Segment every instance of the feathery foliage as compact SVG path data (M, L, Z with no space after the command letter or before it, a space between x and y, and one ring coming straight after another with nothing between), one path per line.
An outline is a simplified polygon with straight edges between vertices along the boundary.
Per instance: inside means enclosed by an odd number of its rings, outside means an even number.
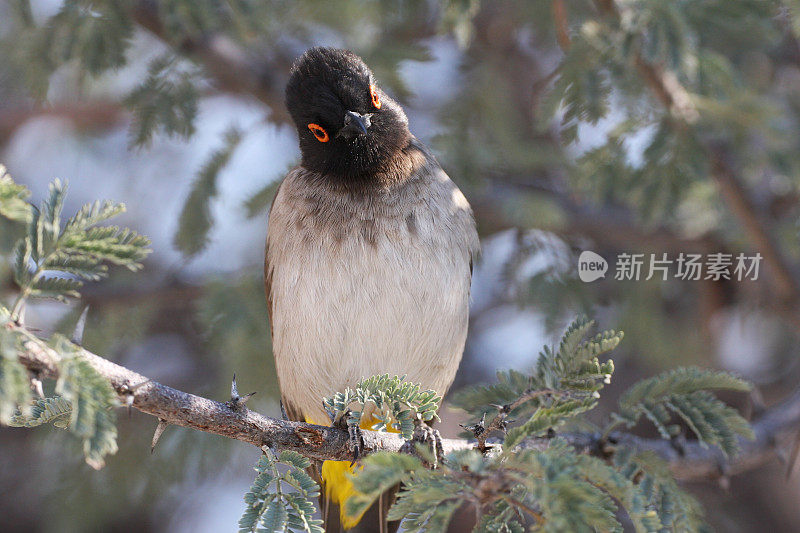
M623 531L616 517L619 505L623 506L638 531L655 531L661 529L658 514L650 505L642 487L632 481L613 466L599 459L577 454L566 442L555 438L546 450L524 450L504 458L500 456L485 456L474 450L449 454L440 470L428 470L415 458L398 454L380 453L371 455L364 460L364 467L354 479L359 492L348 501L348 510L353 513L363 511L385 490L400 482L404 483L389 514L389 519L404 519L403 526L410 531L445 531L455 510L464 504L476 505L482 519L473 531L523 531L525 523L534 522L545 531L593 531L595 526L604 531Z
M695 500L678 487L665 464L654 456L617 444L611 445L609 460L585 454L567 439L552 435L554 429L597 405L600 391L610 381L614 363L598 359L617 347L624 334L610 330L588 338L593 322L580 317L568 327L557 345L543 349L531 374L512 371L498 373L498 384L468 389L456 395L455 403L482 420L469 426L479 441L475 449L452 452L434 470L418 457L400 453L378 452L365 457L353 480L356 491L347 501L348 514L356 516L368 509L386 490L402 485L388 516L390 520L401 520L405 531L445 532L457 508L471 504L480 518L474 532L522 532L529 526L542 531L624 531L619 516L624 512L636 531L705 531L701 509ZM680 405L686 420L696 420L700 412L707 427L697 438L734 454L737 435L752 435L745 419L710 395L708 389L748 390L749 384L728 374L691 368L675 370L634 385L620 401L623 415L614 415L612 422L632 423L659 402ZM389 421L400 412L413 411L426 420L434 416L439 399L400 378L381 375L361 382L355 390L350 389L324 400L333 422L346 415L350 426L359 423L368 405L375 405L378 430L402 429L404 425ZM267 531L280 531L287 520L283 508L274 501L283 497L281 491L267 488L278 476L267 456L259 464L259 478L246 498L249 506L241 525L248 532L259 522L269 524ZM502 453L483 453L488 432L507 429L509 415L528 419L501 435ZM404 437L411 437L413 418L409 418ZM495 411L495 418L487 424L485 415ZM303 469L311 464L305 460L294 467Z
M217 194L217 180L220 172L231 158L242 137L241 132L235 128L231 128L225 133L222 147L211 154L199 172L184 206L179 219L179 226L174 239L175 246L186 256L192 256L203 250L207 244L209 231L213 223L209 205L211 201Z
M59 376L56 386L56 397L47 398L31 401L31 389L28 372L17 359L17 354L22 348L22 342L40 343L39 349L47 347L43 341L27 338L4 327L10 320L10 314L4 310L0 314L0 423L20 427L33 427L52 422L56 427L67 428L82 441L86 463L96 469L103 468L105 456L117 452L115 416L112 408L118 404L116 394L109 384L80 354L81 349L60 335L54 335L50 346L59 356Z
M546 391L568 391L576 397L596 399L600 390L610 381L614 368L611 360L601 363L598 357L616 348L623 337L623 332L606 331L588 340L583 340L593 323L584 318L578 318L568 328L557 347L545 347L538 357L534 372L528 374L513 370L497 372L498 382L492 385L471 387L454 394L453 404L474 416L480 416L493 410L490 406L511 404L528 393ZM539 395L531 399L537 401L521 403L513 409L514 416L535 411Z
M681 433L680 425L670 423L676 416L688 426L702 445L718 445L727 455L735 454L739 449L738 436L753 439L752 431L746 420L736 411L713 396L708 390L749 391L751 387L749 383L726 372L691 367L674 369L636 383L619 400L620 411L613 414L613 423L620 423L630 427L634 426L643 415L655 425L663 439L669 439Z
M11 312L0 306L0 423L30 427L52 422L59 427L66 427L82 441L86 462L95 469L103 468L105 456L117 452L117 432L113 407L117 405L117 395L108 382L81 355L81 349L61 335L53 335L49 346L41 340L5 326L21 320L22 310L27 298L33 296L63 300L68 297L78 297L83 281L100 279L106 276L108 270L104 262L122 266L135 271L149 252L149 240L129 229L97 225L123 212L124 205L106 201L87 204L66 221L62 220L65 187L58 179L49 186L48 195L39 207L31 210L24 237L19 240L15 249L14 277L20 288L20 293ZM30 376L17 357L25 342L39 344L39 349L52 349L58 356L59 377L56 383L56 397L32 401ZM5 176L0 187L16 191L21 198L25 192Z
M31 216L31 206L26 200L30 194L26 187L15 183L7 173L5 166L0 165L0 215L17 222L27 222Z
M63 429L68 429L72 414L72 407L70 403L61 396L55 396L35 400L30 410L30 414L26 415L21 412L17 412L8 425L14 427L23 427L30 428L51 423L56 427Z
M276 178L264 186L254 193L244 202L243 206L246 212L247 218L253 218L264 212L268 209L276 194L282 180ZM293 164L292 167L297 166Z
M99 224L125 211L124 205L106 201L87 204L64 223L61 218L66 187L57 179L50 184L48 196L33 213L27 224L26 236L18 241L15 251L14 278L20 289L20 295L11 313L16 316L29 296L53 298L62 301L69 297L77 297L84 281L96 281L106 276L108 270L104 262L122 266L134 271L141 268L141 262L149 253L149 240L132 230L115 226L97 226Z
M704 2L567 2L566 32L572 45L556 46L553 17L556 2L481 3L474 0L447 1L434 15L435 3L391 4L391 16L376 16L389 2L342 4L327 10L317 2L266 3L243 0L168 0L149 3L176 53L194 53L194 44L219 36L262 50L274 48L291 32L294 46L313 35L332 33L374 62L380 79L397 83L400 97L409 96L396 66L404 59L424 60L421 43L447 44L446 32L452 32L464 51L455 83L448 85L452 106L444 106L445 128L439 144L447 170L461 183L498 183L504 189L521 176L536 176L522 185L547 192L539 196L515 187L502 208L510 224L572 230L572 211L551 200L553 189L582 201L587 197L630 207L635 214L685 235L731 235L710 179L716 146L730 153L733 168L742 168L742 181L764 195L757 203L779 207L792 192L800 164L797 135L798 84L793 83L796 59L793 46L800 28L797 1L715 0ZM9 39L12 55L21 57L22 72L37 95L46 96L49 78L57 69L82 81L125 64L134 32L129 3L112 0L69 0L41 25L25 0L10 4L24 29L20 39ZM197 110L199 71L166 56L154 62L150 73L128 100L135 118L131 126L131 143L149 144L159 131L176 136L192 135ZM507 418L521 421L510 442L546 432L593 405L592 394L563 382L540 389L533 374L503 372L494 392L503 408L526 396ZM642 406L622 407L620 425L648 415L666 436L677 422L687 426L705 443L732 444L719 427L735 428L737 421L714 398L696 391L668 401L645 397ZM626 325L629 340L639 336L668 335L675 329L653 304L625 311L647 319L650 329ZM522 530L527 524L512 521L521 511L507 500L499 500L495 512L483 514L482 527L488 530ZM38 295L68 297L80 288L71 278L44 274L37 283ZM670 506L686 514L686 503L667 491L657 513L665 528L697 531L699 523L665 519ZM547 287L531 287L537 302L558 300L551 313L570 308L562 280L550 278ZM659 103L646 67L661 71L684 98L673 105ZM586 144L559 146L582 138L585 127L612 123L607 140L581 153ZM96 279L98 263L75 261L56 270L81 279ZM498 408L476 399L468 410L475 419L498 413ZM272 190L267 188L247 203L250 214L267 206ZM20 242L17 270L34 268L31 250ZM21 392L25 374L9 348L12 380ZM429 520L422 502L415 512L429 529L437 529L443 519ZM648 463L644 477L671 482L668 471L656 471ZM587 309L595 301L589 285L578 283ZM206 217L208 224L194 241L201 250L214 220ZM796 231L790 222L778 229L794 243ZM666 342L672 355L686 351L676 347L677 336ZM544 103L535 101L539 88L550 88ZM540 120L541 132L529 127L529 114ZM723 244L743 245L738 234ZM525 500L518 490L509 492L517 502ZM0 193L0 215L9 216ZM364 43L363 28L375 28ZM555 66L551 76L536 69ZM414 11L414 17L398 15L402 9ZM439 20L439 27L431 29L427 20ZM559 181L567 173L570 183ZM686 216L688 210L703 216Z
M495 412L497 417L528 417L527 421L508 432L506 446L514 446L528 436L539 435L596 406L600 390L610 381L614 368L612 360L601 362L598 357L616 348L623 336L622 332L605 331L588 340L584 340L594 322L579 317L567 329L557 347L546 347L539 355L535 369L530 375L513 370L497 372L498 383L492 385L472 387L454 394L453 403L481 420L468 427L478 435L487 429L485 418L490 413ZM495 429L503 429L506 423L498 420Z
M131 146L150 146L155 132L160 131L169 136L190 137L195 131L194 121L197 115L197 94L195 74L177 59L171 56L165 56L154 59L150 64L147 77L126 99L126 104L132 111L134 115L130 130Z
M17 355L20 345L20 339L4 326L10 321L10 313L0 305L0 424L10 424L18 413L28 417L30 412L31 389L27 371L18 360Z
M312 500L319 496L319 486L305 471L311 464L310 460L293 451L283 451L275 455L270 449L264 449L264 453L255 468L257 475L250 489L244 497L247 507L239 522L239 532L291 532L302 531L310 533L324 533L321 520L314 518L317 509Z
M371 417L372 422L370 429L381 431L390 428L401 433L405 439L411 439L417 420L428 422L438 418L437 411L442 398L431 390L421 390L419 385L405 381L405 376L401 377L385 375L375 376L359 382L354 389L347 388L344 392L338 392L331 397L324 399L324 406L332 422L337 423L344 415L348 426L356 427L360 425L364 413Z
M639 486L646 500L646 506L656 512L664 529L668 531L693 531L704 532L709 531L703 520L703 512L698 501L679 487L671 475L667 465L658 457L650 452L637 452L629 448L622 447L615 450L613 458L613 466L616 471Z
M107 380L100 375L80 354L81 349L62 336L56 334L51 342L54 350L62 356L59 365L59 378L56 385L56 393L72 406L68 429L83 441L83 450L87 464L96 469L102 468L105 464L104 459L106 455L113 454L117 451L117 429L115 424L116 416L112 408L118 404L117 396Z
M16 14L22 19L28 30L17 47L16 60L26 65L25 73L28 84L35 96L45 99L49 86L50 76L60 67L69 64L75 64L90 74L95 75L120 67L126 63L125 51L129 47L133 30L133 24L116 1L104 1L66 0L55 15L49 18L46 24L38 27L33 25L33 17L27 1L15 2L20 4Z

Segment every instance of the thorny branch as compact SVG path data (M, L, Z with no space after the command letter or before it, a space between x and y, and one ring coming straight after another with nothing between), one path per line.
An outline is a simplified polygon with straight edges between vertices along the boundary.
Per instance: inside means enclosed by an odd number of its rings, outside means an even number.
M484 415L479 423L462 427L468 430L472 431L477 441L476 448L482 452L490 450L493 446L487 446L487 439L496 431L505 431L509 423L514 422L507 418L509 413L529 401L542 397L552 397L557 396L561 397L569 395L564 391L546 389L540 390L528 390L513 402L503 405L496 405L497 413L488 424L485 423L486 415Z
M282 450L293 450L315 460L352 460L348 431L343 429L267 417L249 409L240 402L221 402L173 389L85 350L80 353L97 372L108 380L124 404L156 417L162 430L168 425L183 426L249 443L259 447L266 446ZM754 468L780 455L783 448L789 445L800 424L800 389L787 400L763 412L752 424L756 437L753 441L741 440L742 454L728 461L716 449L704 448L694 440L677 447L668 441L642 438L623 432L614 432L604 440L598 433L565 433L559 435L580 452L607 458L621 445L654 452L668 462L674 475L683 480L717 479ZM37 379L58 377L59 354L22 326L9 323L7 327L25 336L24 349L19 355L19 360ZM401 452L406 442L397 434L363 430L363 454L381 451ZM443 453L476 447L478 443L464 439L442 439ZM527 439L522 445L545 450L551 441L549 437ZM531 391L544 394L551 391Z

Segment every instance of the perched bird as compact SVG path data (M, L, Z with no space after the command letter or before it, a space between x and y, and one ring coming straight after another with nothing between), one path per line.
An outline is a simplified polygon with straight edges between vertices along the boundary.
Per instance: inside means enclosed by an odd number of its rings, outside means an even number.
M289 172L279 187L270 212L266 247L265 278L275 361L284 408L290 419L330 424L321 399L376 374L398 375L444 395L454 379L462 354L467 333L472 260L479 244L470 205L425 146L409 132L407 117L400 106L382 91L363 60L348 50L313 47L294 63L286 90L286 104L297 129L302 157L300 165ZM343 504L354 489L346 475L351 465L347 462L326 461L321 467L322 510L328 532L354 528L363 517L348 515ZM386 531L385 515L390 502L380 501L380 525L363 520L359 530Z

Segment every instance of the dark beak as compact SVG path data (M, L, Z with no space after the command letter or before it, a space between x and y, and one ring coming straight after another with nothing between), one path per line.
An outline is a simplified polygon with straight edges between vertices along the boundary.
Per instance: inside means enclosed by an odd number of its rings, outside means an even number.
M344 118L344 126L337 134L337 138L339 135L348 139L358 135L367 135L367 130L371 124L371 119L372 114L368 114L362 115L356 112L350 111L346 111Z

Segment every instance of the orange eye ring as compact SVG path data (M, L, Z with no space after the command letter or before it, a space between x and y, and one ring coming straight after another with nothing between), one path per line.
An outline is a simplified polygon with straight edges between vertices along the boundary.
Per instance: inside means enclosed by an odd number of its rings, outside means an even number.
M329 142L329 136L326 130L319 125L314 123L309 123L308 128L319 142Z
M381 107L381 102L378 95L377 90L374 84L373 84L371 85L370 86L370 94L372 103L376 109L380 109Z

